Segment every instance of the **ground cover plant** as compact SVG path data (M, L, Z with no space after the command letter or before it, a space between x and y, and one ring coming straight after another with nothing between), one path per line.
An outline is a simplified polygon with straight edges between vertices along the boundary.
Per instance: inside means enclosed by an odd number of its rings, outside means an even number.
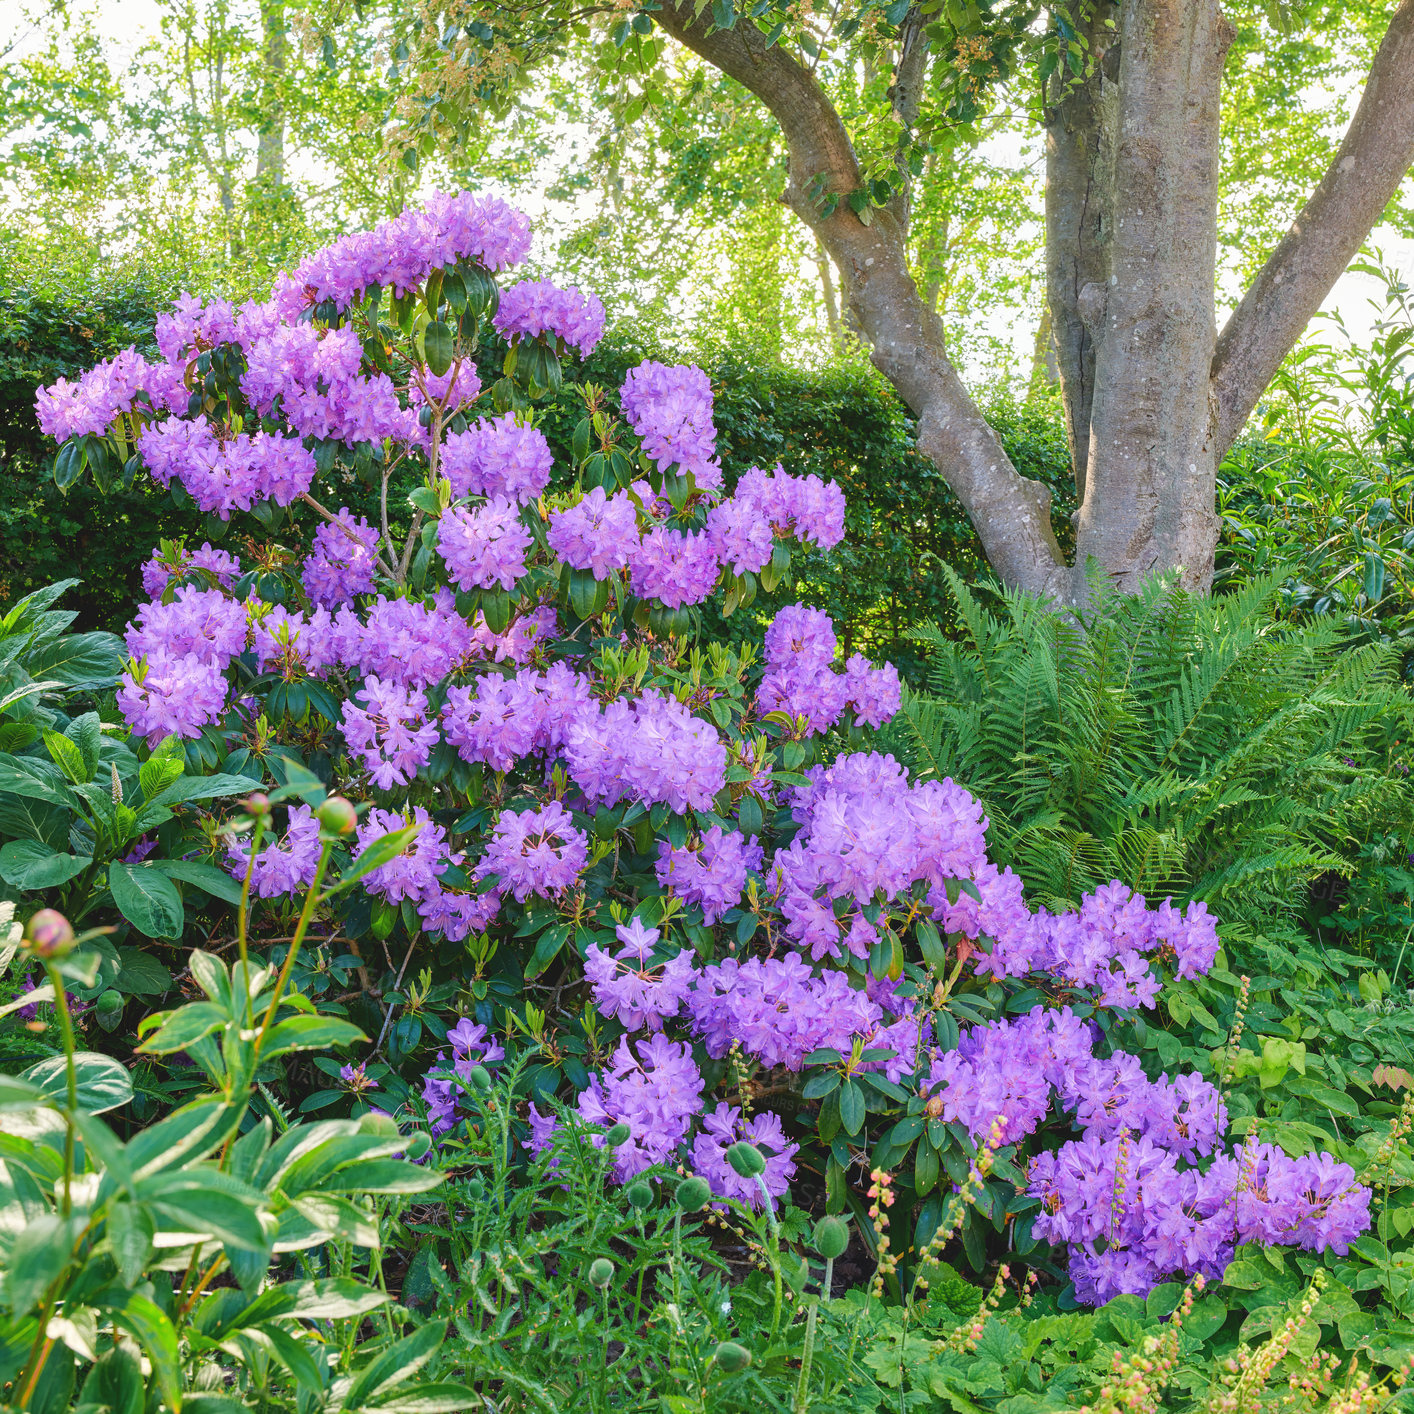
M119 933L87 940L91 1037L116 1049L133 1035L129 954L164 959L152 991L202 989L209 1002L142 1021L136 1119L205 1100L246 1039L220 1008L243 989L188 946L197 919L275 978L324 1054L254 1054L225 1091L242 1146L308 1116L451 1169L456 1187L429 1212L359 1207L412 1247L387 1340L424 1308L413 1365L456 1330L437 1364L509 1407L558 1407L548 1367L533 1366L533 1339L553 1329L572 1371L603 1370L601 1391L684 1385L681 1408L787 1405L1031 1398L1074 1342L1087 1352L1054 1392L1069 1397L1115 1360L1146 1399L1192 1355L1169 1313L1192 1317L1197 1286L1252 1263L1262 1304L1202 1308L1223 1355L1271 1330L1272 1368L1317 1328L1331 1273L1384 1224L1407 1115L1370 1116L1356 1138L1308 1126L1296 1147L1265 1123L1268 1077L1298 1054L1243 1048L1254 988L1227 968L1215 920L1201 901L1148 901L1115 878L1033 908L1020 875L990 860L983 805L952 779L913 777L872 737L900 708L899 674L840 648L826 613L791 602L729 644L711 637L706 611L752 624L759 592L784 585L804 547L838 544L847 511L838 485L776 467L722 486L710 383L698 368L642 362L614 390L588 384L561 473L535 411L563 383L562 355L592 351L604 319L592 295L503 277L526 253L529 224L508 206L463 192L310 256L261 304L186 301L157 324L158 359L128 350L39 398L63 481L109 465L173 485L245 533L231 548L166 539L150 558L113 697L86 703L30 673L10 700L0 785L8 810L0 873L27 916L42 903ZM356 1338L318 1391L352 1408L404 1358L377 1347L349 1385ZM55 589L10 611L17 662L38 633L60 634ZM1398 1366L1391 1311L1364 1308L1346 1289L1371 1358ZM40 915L29 916L29 954L49 976L61 1030L64 1056L74 1047ZM851 1249L868 1291L836 1303L829 1266ZM1160 1007L1197 1024L1198 1041L1151 1042ZM1224 1371L1203 1366L1183 1387L1222 1408ZM379 491L370 517L353 514L340 498L360 478ZM944 1252L986 1278L986 1297L941 1267ZM465 1392L432 1392L407 1407L465 1407ZM212 1377L237 1401L254 1389L228 1370ZM432 1136L394 1138L374 1109ZM308 1367L274 1356L314 1399ZM318 521L302 543L293 505ZM732 1259L757 1273L726 1284Z

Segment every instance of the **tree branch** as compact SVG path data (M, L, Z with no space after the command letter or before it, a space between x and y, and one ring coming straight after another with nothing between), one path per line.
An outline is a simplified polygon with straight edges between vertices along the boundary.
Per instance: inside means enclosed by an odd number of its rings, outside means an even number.
M907 257L907 231L890 208L873 208L866 226L843 199L827 217L820 212L822 195L846 196L862 186L859 163L841 117L812 73L779 45L770 45L750 21L742 19L730 30L712 29L709 15L697 17L691 0L670 0L654 16L667 33L753 93L775 117L789 146L788 204L820 240L839 269L851 311L870 344L872 359L918 418L918 448L932 460L962 502L980 536L990 564L1005 581L1042 593L1063 593L1066 571L1049 521L1049 490L1017 473L989 424L967 392L945 350L941 320L925 306L911 275Z
M1335 283L1357 253L1414 163L1414 0L1401 0L1374 60L1359 104L1336 156L1285 237L1274 250L1219 336L1211 374L1217 406L1216 442L1219 456L1231 445L1289 350L1293 347Z

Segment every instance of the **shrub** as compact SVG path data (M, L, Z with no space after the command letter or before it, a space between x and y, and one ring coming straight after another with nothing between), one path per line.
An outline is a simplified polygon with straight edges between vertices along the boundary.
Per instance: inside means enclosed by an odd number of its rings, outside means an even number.
M623 1127L612 1167L636 1207L655 1164L690 1165L718 1197L771 1206L801 1169L817 1174L832 1212L863 1203L848 1181L854 1153L872 1149L874 1209L899 1204L874 1234L884 1284L956 1235L979 1268L990 1232L1031 1253L1053 1243L1086 1302L1148 1289L1175 1272L1218 1274L1244 1239L1340 1251L1367 1226L1369 1194L1350 1166L1270 1148L1229 1153L1221 1092L1198 1075L1150 1078L1129 1051L1162 984L1151 963L1193 978L1213 967L1219 938L1203 906L1152 908L1117 882L1087 894L1076 912L1031 911L1016 875L987 862L981 807L952 781L912 781L893 759L855 749L898 707L898 674L855 655L838 667L835 628L821 610L793 603L735 646L705 636L701 607L716 594L727 619L783 583L804 543L839 544L846 517L840 488L815 477L750 471L723 495L711 386L702 370L647 361L628 371L617 400L587 384L563 486L530 404L561 387L565 350L591 351L603 322L597 300L535 281L500 289L494 275L525 253L528 226L505 206L450 196L309 258L263 307L185 304L157 326L158 362L129 351L39 398L61 481L136 457L159 482L180 483L208 514L252 510L267 534L245 556L169 543L143 569L150 596L128 630L129 665L116 699L142 749L141 809L182 766L226 780L253 770L301 800L248 843L192 821L285 936L293 893L319 879L325 789L336 784L370 807L356 842L403 841L321 918L327 940L355 939L362 968L381 949L391 974L380 998L346 998L389 1063L389 1098L425 1111L443 1140L467 1125L465 1098L521 1031L539 1043L524 1136L535 1153ZM171 926L149 906L167 866L160 856L128 865L139 887L112 900L134 928L153 935ZM372 524L336 506L359 479L380 488ZM474 362L493 329L505 346L500 376L484 391ZM308 554L291 547L296 502L321 521ZM35 749L7 769L55 780ZM404 507L387 497L397 471L418 481ZM365 1092L368 1071L351 1066L346 1088ZM572 1090L572 1114L546 1106ZM949 1180L969 1201L944 1203Z
M1248 933L1282 938L1300 949L1308 885L1356 871L1361 844L1414 827L1407 784L1414 708L1399 681L1398 648L1359 643L1332 617L1294 624L1282 617L1282 574L1260 578L1230 596L1194 597L1158 581L1133 598L1097 586L1091 608L1078 619L1058 615L1031 596L1002 592L993 613L949 571L965 634L956 642L929 628L919 635L933 653L928 694L910 695L888 738L903 759L924 776L965 780L987 809L991 851L1051 907L1068 907L1113 877L1146 895L1205 901ZM1307 947L1309 967L1319 973L1324 966Z

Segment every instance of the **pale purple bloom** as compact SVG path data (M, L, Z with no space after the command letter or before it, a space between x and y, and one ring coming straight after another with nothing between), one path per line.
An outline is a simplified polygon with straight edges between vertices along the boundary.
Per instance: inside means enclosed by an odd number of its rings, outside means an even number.
M592 985L596 1006L605 1015L616 1019L628 1030L661 1031L664 1022L676 1016L697 975L691 950L685 948L664 962L654 957L653 950L660 937L660 930L646 928L636 916L629 924L616 927L617 940L624 945L615 955L591 943L586 954L584 976Z
M714 1194L720 1197L734 1199L753 1208L760 1208L765 1200L758 1179L741 1177L726 1158L726 1151L736 1142L752 1143L761 1153L766 1165L760 1178L770 1196L773 1209L786 1194L795 1171L794 1157L800 1146L787 1141L779 1116L765 1111L743 1121L739 1108L723 1102L703 1117L702 1128L692 1146L691 1164L694 1171L708 1182Z
M665 840L658 843L658 859L655 870L658 882L683 900L701 906L704 924L710 926L740 901L748 871L763 868L763 851L754 838L748 842L740 832L724 832L721 826L713 826L696 841L677 849Z
M697 366L670 366L649 360L628 371L621 392L621 406L630 425L642 440L644 453L661 467L677 466L694 474L706 471L712 486L720 485L720 472L714 462L716 429L713 420L713 399L708 376ZM699 474L699 485L708 485Z
M509 591L525 572L525 553L532 543L530 534L519 521L517 505L499 497L474 510L452 506L440 519L438 548L453 581L462 589L498 587Z
M707 534L687 534L657 525L644 535L630 562L632 591L641 598L656 599L670 609L701 603L709 597L719 578L719 565L712 541Z
M166 564L156 551L142 567L141 573L144 592L153 600L159 599L173 579L180 580L186 579L197 585L208 583L202 572L214 579L221 587L229 589L242 572L239 559L222 550L213 548L209 542L204 542L198 550L188 552L183 546L179 549L177 565Z
M574 506L552 513L547 539L551 550L573 568L591 571L596 579L605 579L616 570L625 568L637 553L640 543L636 509L628 494L621 492L609 499L601 487L594 487Z
M250 867L251 895L261 898L291 898L301 895L312 885L321 853L320 827L309 806L301 804L289 811L287 826L283 837L270 838L267 834L251 868L251 836L227 836L226 850L228 870L235 879L242 881Z
M463 856L450 850L445 830L430 819L425 809L417 806L409 816L375 808L370 810L357 830L356 843L360 854L377 840L412 825L420 827L402 853L366 874L362 882L367 891L392 903L408 899L420 903L441 896L439 877L449 866L461 864Z
M360 708L353 698L345 701L342 712L342 730L351 752L358 754L377 785L384 789L408 783L427 762L439 739L436 727L428 718L427 698L421 691L369 676L355 697L364 704Z
M228 686L219 666L193 654L175 656L155 651L123 675L117 693L117 704L132 731L153 746L170 736L191 739L200 736L202 728L217 722L225 710Z
M544 434L536 428L519 423L512 412L496 418L483 418L465 432L448 435L440 451L440 472L449 480L455 496L500 496L523 505L538 498L548 485L553 471L553 455Z
M500 814L485 853L475 871L476 878L496 878L502 890L513 894L521 903L532 893L552 895L573 889L588 862L588 843L586 835L574 826L570 812L553 800L540 809L522 812L507 809Z
M302 564L302 583L312 604L331 610L350 604L356 596L373 591L378 532L364 517L356 517L345 507L338 512L335 524L324 522L315 531L312 551Z
M583 294L575 287L560 289L548 281L523 281L504 290L493 322L498 331L511 340L526 336L553 335L566 345L577 349L581 357L587 357L602 337L605 319L604 307L596 296Z

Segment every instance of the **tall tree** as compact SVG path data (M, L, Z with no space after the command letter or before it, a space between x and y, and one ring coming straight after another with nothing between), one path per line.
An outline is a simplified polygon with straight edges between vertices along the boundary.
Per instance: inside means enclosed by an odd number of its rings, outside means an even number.
M410 138L425 151L474 127L481 105L504 106L537 62L564 54L595 17L603 72L646 87L667 35L752 93L776 121L788 152L785 201L817 239L838 273L852 324L868 342L873 360L917 415L919 447L938 467L971 515L994 568L1008 581L1064 599L1083 594L1083 561L1092 556L1124 586L1156 570L1177 569L1190 587L1210 584L1216 536L1215 469L1281 362L1394 197L1414 158L1414 0L1302 0L1264 6L1290 27L1345 25L1345 53L1374 43L1355 113L1328 166L1219 333L1217 292L1225 73L1238 28L1213 0L875 0L819 12L804 0L642 0L600 7L567 0L427 0L422 21L402 36L410 73L427 75ZM1015 470L951 359L938 313L918 284L912 252L920 180L931 155L947 154L960 132L1005 104L1028 112L1044 133L1047 304L1079 495L1076 567L1065 564L1051 529L1047 491ZM1257 37L1279 43L1234 0L1245 62ZM1282 113L1267 112L1265 142L1280 142ZM1265 86L1245 72L1231 88L1248 97Z

